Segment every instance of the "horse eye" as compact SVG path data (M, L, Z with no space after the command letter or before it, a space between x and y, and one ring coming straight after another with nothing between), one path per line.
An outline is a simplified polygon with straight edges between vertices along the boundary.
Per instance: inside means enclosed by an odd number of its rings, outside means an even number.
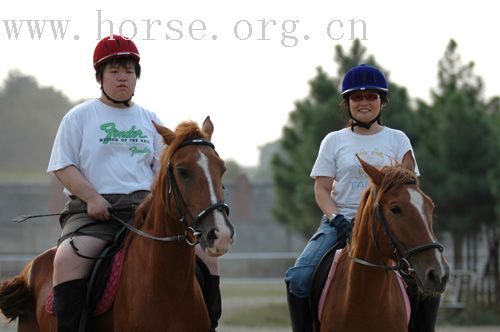
M395 207L391 207L390 209L393 214L401 214L402 212L401 208L397 206L393 206Z
M185 168L181 167L177 167L177 173L181 178L185 179L189 177L189 171Z

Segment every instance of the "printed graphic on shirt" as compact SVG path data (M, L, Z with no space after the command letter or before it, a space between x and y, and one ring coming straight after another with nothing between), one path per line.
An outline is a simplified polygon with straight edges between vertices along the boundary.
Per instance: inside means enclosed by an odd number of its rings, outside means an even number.
M361 159L378 168L380 168L387 164L387 157L384 153L377 149L375 149L370 151L362 150L356 153ZM364 189L368 184L369 180L367 175L364 171L358 159L354 156L353 164L356 168L355 174L351 183L351 189Z
M130 156L132 157L137 154L145 154L151 152L148 146L150 144L150 140L147 135L144 134L142 130L133 125L129 129L121 130L118 128L114 122L111 122L102 124L99 128L106 136L99 138L99 142L103 144L120 144L129 146Z

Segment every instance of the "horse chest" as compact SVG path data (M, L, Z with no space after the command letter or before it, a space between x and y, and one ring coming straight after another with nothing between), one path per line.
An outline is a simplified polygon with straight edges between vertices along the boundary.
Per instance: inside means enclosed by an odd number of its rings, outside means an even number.
M345 331L396 332L407 331L407 317L404 300L401 294L397 280L391 278L387 279L388 275L378 281L376 277L369 280L360 279L346 274L338 277L329 291L322 318L320 331L328 332L337 331Z

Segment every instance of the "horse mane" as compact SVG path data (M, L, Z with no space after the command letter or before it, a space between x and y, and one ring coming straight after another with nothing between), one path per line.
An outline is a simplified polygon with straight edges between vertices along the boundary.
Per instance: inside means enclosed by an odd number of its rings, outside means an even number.
M208 140L208 136L201 130L196 122L192 121L184 121L177 126L174 132L174 140L167 146L160 159L160 168L152 185L151 192L140 205L137 209L136 212L135 222L136 226L142 226L153 206L157 207L159 203L162 208L154 209L160 211L164 211L163 204L164 195L161 193L166 193L167 189L168 166L173 155L181 143L187 140L194 139L203 139Z

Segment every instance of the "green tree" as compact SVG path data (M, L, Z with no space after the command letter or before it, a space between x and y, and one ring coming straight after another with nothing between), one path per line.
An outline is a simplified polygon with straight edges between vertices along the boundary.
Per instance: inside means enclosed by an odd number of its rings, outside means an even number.
M274 213L277 219L305 235L309 236L318 226L321 213L314 200L313 183L309 176L313 164L316 158L321 140L330 132L344 127L348 116L339 110L339 105L342 99L340 90L341 80L347 70L361 63L365 63L381 67L377 65L373 56L366 55L367 49L361 45L360 40L355 40L347 53L338 45L335 50L335 60L338 66L337 78L329 76L321 67L317 69L316 75L309 83L310 89L308 97L295 103L295 108L289 115L288 123L284 126L280 142L281 148L279 153L275 154L272 163L272 168L277 197ZM384 108L382 117L383 121L389 125L399 127L404 130L410 130L413 113L409 106L409 99L405 89L390 82L390 103Z
M436 203L436 225L438 229L451 231L455 242L455 267L460 268L462 241L466 236L473 236L478 233L485 220L493 220L493 199L485 173L492 166L492 127L485 103L482 96L483 90L483 81L473 73L473 62L463 64L457 51L457 43L451 39L438 66L438 88L432 92L432 105L419 104L419 113L421 118L420 127L421 137L417 152L421 156L420 165L424 171L422 175L422 186L432 196Z
M21 178L38 178L44 176L53 142L61 118L73 105L66 96L50 87L40 87L38 83L34 77L25 75L17 71L10 71L0 92L0 140L4 157L0 159L0 173L2 177L17 180Z
M490 191L493 197L494 205L495 217L488 222L488 237L489 253L487 269L487 274L491 275L494 281L497 305L500 301L500 238L498 229L500 226L500 159L498 155L500 151L500 97L496 96L487 104L487 114L491 117L492 134L490 154L492 158L492 164L487 173L487 180L489 184Z

